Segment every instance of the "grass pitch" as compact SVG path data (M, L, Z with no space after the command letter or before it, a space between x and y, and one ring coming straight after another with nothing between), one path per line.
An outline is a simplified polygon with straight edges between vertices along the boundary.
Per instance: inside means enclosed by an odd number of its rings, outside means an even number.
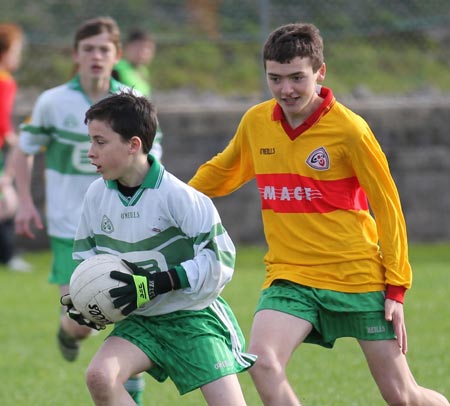
M50 256L49 252L36 252L25 256L34 266L33 273L20 273L10 272L0 266L0 284L2 291L0 298L1 317L0 340L1 345L0 366L0 406L93 406L84 382L84 370L107 332L102 332L84 342L79 360L74 363L68 363L60 356L56 344L56 335L59 295L56 287L47 283ZM448 302L450 279L450 245L414 245L410 247L410 255L414 273L413 289L407 293L405 310L409 339L409 351L408 355L410 366L419 384L436 389L450 397L450 307ZM371 377L360 349L353 339L340 339L333 350L327 350L311 345L302 345L295 354L289 366L290 381L306 406L380 406L385 405ZM225 289L223 296L230 302L248 339L253 315L264 273L262 259L264 248L238 247L238 259L234 279ZM146 376L145 405L171 406L176 405L197 406L206 404L199 390L181 397L170 381L160 384ZM242 373L240 379L249 406L261 405L248 373Z

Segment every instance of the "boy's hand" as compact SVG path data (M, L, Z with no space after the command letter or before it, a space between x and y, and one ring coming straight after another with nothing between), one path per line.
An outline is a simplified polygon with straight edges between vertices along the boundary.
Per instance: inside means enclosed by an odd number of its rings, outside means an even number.
M392 322L395 334L396 334L398 344L403 353L406 354L408 350L408 346L407 335L404 317L404 311L403 304L396 301L389 299L385 299L385 319Z
M98 330L102 330L106 328L106 325L102 324L97 324L85 318L79 311L74 308L70 294L66 294L60 298L60 303L68 308L66 312L67 316L81 325L85 325L93 329Z
M130 269L134 273L131 275L117 271L112 271L110 274L111 278L124 282L128 285L111 289L109 292L112 298L118 298L112 301L116 309L125 306L121 311L123 315L127 315L136 309L142 306L155 298L158 294L166 293L174 289L174 282L180 282L175 270L172 269L166 272L149 272L126 260L121 259Z

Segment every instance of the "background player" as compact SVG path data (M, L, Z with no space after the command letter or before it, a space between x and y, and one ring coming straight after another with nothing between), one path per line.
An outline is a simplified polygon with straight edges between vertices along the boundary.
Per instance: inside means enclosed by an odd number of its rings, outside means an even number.
M149 66L154 58L156 50L156 45L151 35L145 31L140 29L134 29L129 32L123 48L123 56L113 69L113 77L119 81L137 90L147 97L151 97L152 90L149 70Z
M9 150L17 143L17 136L13 121L13 112L17 89L17 84L14 78L13 74L21 64L24 35L22 28L14 23L0 23L0 30L0 264L4 264L14 271L30 271L32 266L15 254L14 216L17 209L18 200L16 192L13 186L14 171L11 159L7 159Z

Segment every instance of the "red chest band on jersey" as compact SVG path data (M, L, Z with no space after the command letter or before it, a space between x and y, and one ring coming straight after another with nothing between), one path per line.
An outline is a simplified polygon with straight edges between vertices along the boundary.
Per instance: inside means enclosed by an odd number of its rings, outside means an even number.
M261 174L256 176L257 182L262 204L262 209L268 209L282 213L325 213L337 210L368 210L368 205L366 196L355 177L336 180L317 180L299 175L293 174Z

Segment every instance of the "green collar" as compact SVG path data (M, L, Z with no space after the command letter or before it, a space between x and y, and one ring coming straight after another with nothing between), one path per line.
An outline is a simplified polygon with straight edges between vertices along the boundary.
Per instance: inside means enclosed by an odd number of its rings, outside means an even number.
M73 79L68 82L68 85L71 89L76 90L82 93L89 101L89 99L81 85L79 76L78 74L72 78ZM110 80L110 92L113 93L117 93L123 88L122 84L111 77Z
M140 186L140 189L146 189L144 188L152 189L156 189L160 186L165 170L162 164L157 161L150 153L147 158L150 164L150 168L143 182ZM117 180L106 180L106 185L109 189L113 189L118 190Z

